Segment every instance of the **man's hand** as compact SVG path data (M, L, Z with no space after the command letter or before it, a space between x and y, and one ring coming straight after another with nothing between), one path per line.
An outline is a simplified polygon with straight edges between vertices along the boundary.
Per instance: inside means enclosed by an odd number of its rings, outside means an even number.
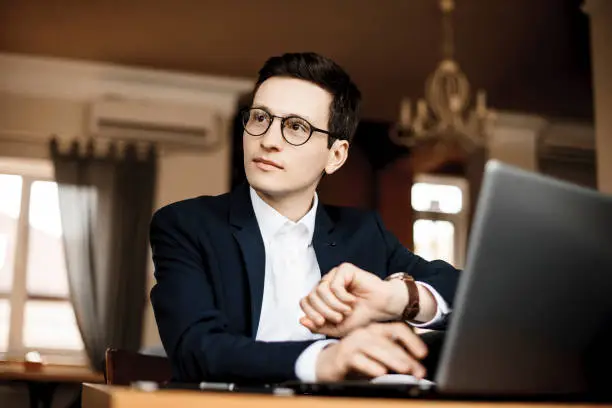
M392 371L403 374L411 374L417 378L422 379L426 374L426 370L419 361L427 355L427 348L424 342L404 323L375 323L363 328L357 329L338 342L328 346L321 351L317 359L316 368L316 375L317 381L341 381L349 374L356 373L370 377L377 377Z
M394 320L399 318L408 301L408 294L404 283L398 280L394 281L384 281L377 276L348 263L344 263L330 271L312 291L309 295L300 301L300 305L305 315L299 322L313 332L335 337L342 337L357 328L365 326L372 322Z

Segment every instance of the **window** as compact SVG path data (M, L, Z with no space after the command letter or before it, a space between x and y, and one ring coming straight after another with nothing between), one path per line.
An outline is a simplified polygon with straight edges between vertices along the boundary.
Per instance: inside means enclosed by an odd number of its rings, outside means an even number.
M411 204L416 216L413 226L414 248L415 253L427 260L440 259L444 260L459 268L463 267L465 255L467 228L467 183L464 179L449 177L426 175L418 175L412 187L411 196Z
M82 358L84 354L82 341L72 306L69 300L68 279L64 256L57 184L51 178L52 173L50 163L0 160L0 352L19 358L26 352L32 350L38 351L49 360L56 358Z

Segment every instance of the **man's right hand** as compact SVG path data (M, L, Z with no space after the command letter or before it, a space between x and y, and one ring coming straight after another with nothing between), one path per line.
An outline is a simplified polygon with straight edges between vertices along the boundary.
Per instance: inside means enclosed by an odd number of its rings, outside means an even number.
M317 381L341 381L350 373L356 373L370 377L376 377L386 374L390 371L403 374L410 374L420 379L424 378L427 372L419 361L427 355L427 347L420 337L416 334L404 323L374 323L365 327L356 329L338 342L328 346L319 353L316 366Z

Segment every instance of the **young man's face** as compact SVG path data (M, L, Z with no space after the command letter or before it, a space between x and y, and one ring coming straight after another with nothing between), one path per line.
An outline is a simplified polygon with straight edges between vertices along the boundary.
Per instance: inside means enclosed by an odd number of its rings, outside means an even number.
M328 134L314 131L307 142L299 146L295 146L284 140L281 131L281 121L278 117L298 116L309 122L311 126L328 131L329 113L332 97L330 93L314 84L300 79L277 77L273 77L263 82L254 96L252 107L263 109L276 117L267 131L259 136L254 136L244 131L243 136L244 158L245 172L250 185L257 190L265 194L278 197L304 191L314 190L324 170L331 173L338 169L346 159L348 145L347 141L336 141L332 149L328 149ZM299 129L299 122L295 126Z

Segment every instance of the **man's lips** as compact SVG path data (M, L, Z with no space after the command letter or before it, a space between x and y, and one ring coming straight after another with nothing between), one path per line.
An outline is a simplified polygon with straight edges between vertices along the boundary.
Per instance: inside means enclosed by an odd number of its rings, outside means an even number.
M254 159L253 158L253 162L258 163L256 164L261 164L274 167L280 169L284 169L284 167L278 163L274 161L267 159L259 157Z

